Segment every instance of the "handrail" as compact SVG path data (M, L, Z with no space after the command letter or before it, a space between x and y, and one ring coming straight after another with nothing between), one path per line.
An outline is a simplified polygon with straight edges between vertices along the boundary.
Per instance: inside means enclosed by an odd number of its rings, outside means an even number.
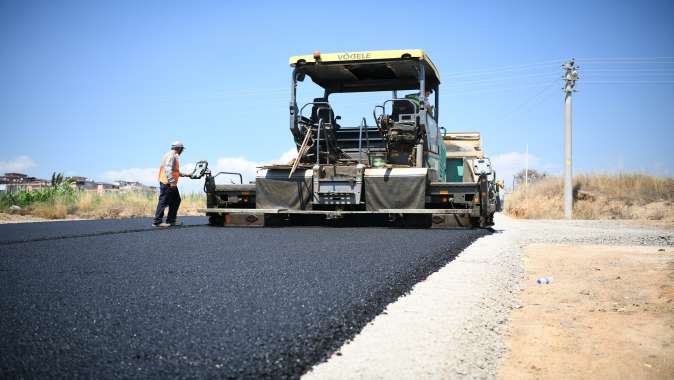
M362 164L362 133L363 127L366 123L366 121L365 117L363 117L360 125L359 132L358 149L359 147L359 164Z
M376 113L377 108L382 108L382 115L385 114L385 109L383 105L376 105L373 110L373 118L375 119L375 123L378 125Z
M385 103L382 103L381 108L382 108L384 113L385 113L385 107L388 102L399 101L406 101L410 103L414 108L415 110L417 107L417 105L409 99L405 98L399 98L395 99L390 99L383 102ZM420 112L415 112L415 114L418 114ZM416 124L416 121L413 122Z
M221 174L234 175L238 175L240 179L240 184L243 184L243 181L242 174L237 172L227 172L224 171L216 173L213 177L214 178Z
M319 119L319 121L317 129L316 150L316 165L320 165L320 133L324 123L322 119Z
M368 157L368 167L370 164L370 155L369 136L369 127L367 126L365 118L363 118L364 123L366 128L366 146Z
M330 142L326 136L326 164L330 165ZM322 120L323 119L320 119L319 124L320 125ZM325 124L324 121L323 124ZM322 127L325 128L325 126Z
M415 109L416 109L416 104L409 99L403 98L393 98L395 99L390 99L385 101L380 105L376 105L373 110L373 116L375 120L376 126L381 130L382 127L380 125L377 116L376 112L378 108L382 108L382 115L385 115L386 113L385 107L387 103L400 100L410 102ZM419 112L415 112L416 115ZM416 120L414 123L416 124Z
M377 117L376 112L377 108L382 108L382 115L386 114L385 113L385 109L384 107L380 105L376 105L373 110L373 117L375 121L375 125L376 125L381 135L383 136L384 134L382 130L382 126L381 126Z
M320 107L316 110L323 108L326 108L330 110L331 116L330 121L331 119L331 122L334 117L334 111L329 103L330 102L311 102L304 104L300 109L298 116L301 120L303 110L309 105L319 105L317 104L327 105L327 107Z
M359 127L359 137L358 141L359 155L359 163L362 163L362 138L363 128L365 128L366 147L368 156L368 165L370 164L369 159L370 150L369 143L369 128L365 117L363 117L361 123Z

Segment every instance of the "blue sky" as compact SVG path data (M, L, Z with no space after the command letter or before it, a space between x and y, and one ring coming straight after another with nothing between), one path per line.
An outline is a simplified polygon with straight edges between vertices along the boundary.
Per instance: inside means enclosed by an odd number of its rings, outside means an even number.
M483 134L488 154L495 158L497 170L508 176L523 165L525 146L529 145L531 166L553 173L560 173L563 154L563 100L560 64L574 56L582 69L574 100L574 168L576 172L639 171L674 176L674 22L674 1L531 1L485 2L463 1L314 2L138 1L93 2L87 1L23 1L0 1L0 125L4 142L0 157L0 172L15 169L46 178L55 170L105 180L124 178L153 182L160 158L173 140L180 139L189 147L183 155L184 164L206 158L215 166L252 173L256 164L286 158L293 145L288 129L289 55L322 52L414 48L426 49L442 75L440 124L450 131L480 130ZM336 108L346 121L370 115L372 105L355 96Z

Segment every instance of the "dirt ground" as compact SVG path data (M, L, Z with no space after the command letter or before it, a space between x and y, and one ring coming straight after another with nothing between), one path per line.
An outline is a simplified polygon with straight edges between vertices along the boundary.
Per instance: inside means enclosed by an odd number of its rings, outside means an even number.
M674 379L674 249L653 247L621 247L536 244L527 247L523 257L526 274L521 308L513 311L511 334L507 340L510 351L505 357L499 372L499 379ZM552 284L538 285L536 279L543 276L553 276Z
M28 215L24 215L4 213L0 213L0 224L15 223L21 223L36 222L49 221L46 219L32 216Z

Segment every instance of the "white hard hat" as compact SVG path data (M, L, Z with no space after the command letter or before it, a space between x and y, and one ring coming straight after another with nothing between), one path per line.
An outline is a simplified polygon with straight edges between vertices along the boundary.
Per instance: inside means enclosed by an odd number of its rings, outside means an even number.
M182 142L178 141L176 141L172 143L171 148L180 148L184 149L185 148Z

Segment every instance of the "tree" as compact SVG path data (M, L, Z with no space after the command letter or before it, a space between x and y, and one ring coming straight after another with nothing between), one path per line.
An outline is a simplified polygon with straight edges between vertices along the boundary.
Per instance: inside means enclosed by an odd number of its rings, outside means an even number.
M534 169L528 169L528 183L531 184L548 176L545 172L540 172ZM515 175L515 183L518 185L522 185L526 183L525 178L527 170L523 169Z
M51 186L53 187L57 187L63 183L64 179L63 173L59 173L53 172L51 178Z
M69 186L74 182L69 178L65 177L62 173L53 172L52 174L51 181L51 186L54 188L65 186Z

